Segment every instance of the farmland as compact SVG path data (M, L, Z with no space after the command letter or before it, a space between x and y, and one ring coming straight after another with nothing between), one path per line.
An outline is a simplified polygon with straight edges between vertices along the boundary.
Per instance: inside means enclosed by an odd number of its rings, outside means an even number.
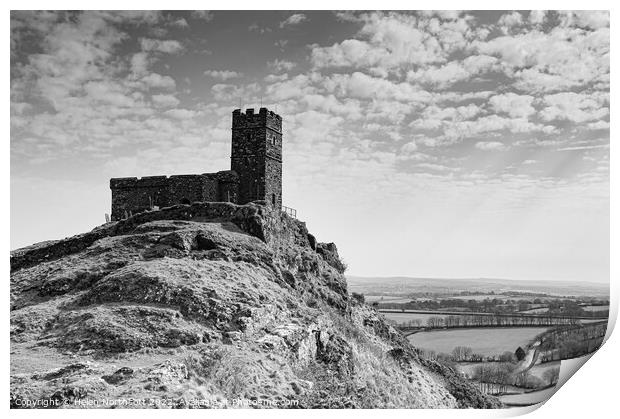
M436 361L452 368L470 380L484 392L498 396L508 406L521 406L538 403L545 400L552 394L559 375L560 360L582 356L599 348L606 331L609 308L608 286L594 284L562 283L530 283L526 281L484 280L443 280L415 278L386 278L382 281L374 278L353 279L351 288L358 298L375 308L406 336L422 357Z
M583 307L584 312L585 311L594 312L600 312L609 311L609 305L597 305L595 306L587 306Z
M543 327L526 327L522 328L484 328L462 329L441 330L415 333L407 337L413 345L422 349L436 352L451 353L456 346L463 346L471 348L474 353L489 356L502 353L508 351L513 352L520 346L525 347L529 341L548 328Z

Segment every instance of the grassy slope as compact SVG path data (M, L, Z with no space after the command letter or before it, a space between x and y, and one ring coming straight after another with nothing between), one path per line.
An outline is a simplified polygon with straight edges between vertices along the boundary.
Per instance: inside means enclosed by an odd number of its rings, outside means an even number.
M52 399L72 408L80 400L129 397L168 401L172 406L185 407L183 400L250 398L299 401L301 407L495 407L498 402L481 394L443 367L418 359L410 345L372 309L349 301L340 267L329 252L310 246L304 224L289 220L280 220L280 230L264 241L243 231L244 221L162 219L144 220L112 229L87 246L78 247L56 257L18 267L11 275L11 382L12 404L15 408L20 400ZM22 257L27 251L15 252Z

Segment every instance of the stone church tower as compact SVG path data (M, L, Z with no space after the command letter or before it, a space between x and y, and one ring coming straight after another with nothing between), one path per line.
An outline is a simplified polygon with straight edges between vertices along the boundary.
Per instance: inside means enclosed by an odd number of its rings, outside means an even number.
M269 205L280 210L282 206L282 118L273 112L261 107L259 113L255 114L253 109L248 109L243 114L239 108L233 112L232 129L232 141L231 168L238 176L238 204L244 204L256 200L264 200Z
M233 110L232 136L231 170L209 173L181 175L116 178L110 179L110 188L112 192L112 207L111 218L114 222L138 213L181 204L189 205L194 202L229 202L239 204L244 204L257 200L265 201L271 210L287 210L282 207L282 117L264 108L260 108L259 113L255 114L253 109L248 109L243 114L240 109ZM290 212L294 217L296 212Z

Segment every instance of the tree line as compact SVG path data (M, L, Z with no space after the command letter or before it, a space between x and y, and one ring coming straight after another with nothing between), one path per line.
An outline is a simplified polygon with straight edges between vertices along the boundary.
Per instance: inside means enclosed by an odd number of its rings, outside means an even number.
M530 389L537 389L556 384L559 378L560 367L556 367L548 369L543 373L542 379L530 373L529 371L515 372L516 365L508 363L490 363L477 366L474 370L470 379L476 381L481 391L491 394L500 394L508 392L508 386L512 386Z
M602 343L607 330L607 322L584 324L571 327L558 328L544 333L539 336L541 343L539 347L541 362L549 362L557 360L574 358L591 353L598 349Z
M473 352L472 348L464 346L456 346L450 354L426 350L418 350L421 356L427 359L435 360L453 368L457 370L456 362L480 362L466 378L474 381L482 391L491 394L500 394L508 392L510 386L531 389L539 389L557 383L559 375L559 367L546 370L543 374L542 379L526 371L516 372L518 357L515 353L507 351L500 355L492 356L484 356Z
M471 327L511 327L516 326L520 327L535 326L545 326L574 325L578 324L578 319L567 317L537 316L524 316L520 315L510 316L480 315L469 314L465 315L431 316L424 322L420 319L413 319L397 324L401 327L418 328L424 327L429 329L448 328Z
M404 303L377 302L373 303L383 309L434 311L450 310L457 311L507 314L523 312L534 307L539 308L547 308L549 315L558 316L604 318L608 317L610 311L585 311L582 304L594 304L590 299L547 298L543 299L537 298L530 300L491 298L481 300L471 299L446 298L444 299L426 299L414 300ZM599 305L603 305L604 301L601 301Z

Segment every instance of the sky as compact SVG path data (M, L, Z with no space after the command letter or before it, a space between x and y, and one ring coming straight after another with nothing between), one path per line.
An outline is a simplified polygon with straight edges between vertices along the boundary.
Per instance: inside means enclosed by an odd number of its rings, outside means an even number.
M188 11L182 12L12 12L11 17L11 249L85 232L103 223L110 210L110 177L216 172L230 168L231 113L234 109L268 107L283 116L283 204L294 208L319 241L335 242L352 276L485 277L530 280L609 281L609 137L610 37L608 12L499 11L473 12Z

